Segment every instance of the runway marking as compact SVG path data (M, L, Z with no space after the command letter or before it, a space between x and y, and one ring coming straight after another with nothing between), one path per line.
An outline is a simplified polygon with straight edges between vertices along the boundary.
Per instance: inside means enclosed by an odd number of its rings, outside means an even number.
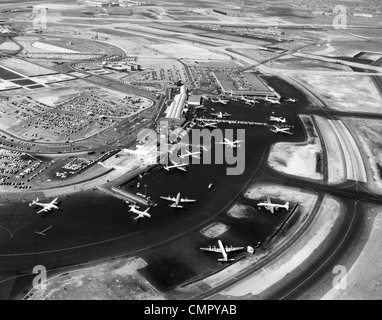
M41 235L42 236L46 236L46 234L44 232L52 228L52 226L49 227L40 232L35 231L35 233Z
M15 229L14 231L10 231L9 229L2 226L0 226L0 228L6 230L9 234L12 240L14 233L15 235L16 230L17 231L26 225L28 224L25 224Z

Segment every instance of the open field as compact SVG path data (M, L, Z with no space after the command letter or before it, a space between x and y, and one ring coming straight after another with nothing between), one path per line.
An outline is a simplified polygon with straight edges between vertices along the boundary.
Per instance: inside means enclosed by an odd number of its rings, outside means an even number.
M359 112L382 113L382 98L379 93L379 92L371 78L367 76L363 76L359 75L355 76L337 76L311 75L305 74L307 75L296 75L295 77L307 85L311 90L316 92L323 98L330 108L341 111L350 112Z
M150 299L155 300L165 298L161 294L154 289L136 270L143 267L147 264L143 260L134 258L122 258L117 260L113 260L100 264L96 266L69 272L58 275L50 279L45 283L46 287L41 287L31 291L25 299L32 300L141 300Z

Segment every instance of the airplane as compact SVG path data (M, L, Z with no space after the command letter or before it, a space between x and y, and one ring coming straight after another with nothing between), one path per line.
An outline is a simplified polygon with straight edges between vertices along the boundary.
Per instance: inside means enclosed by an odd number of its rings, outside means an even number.
M229 117L233 115L226 113L223 114L222 112L218 112L220 113L211 113L211 115L213 115L220 119L224 117Z
M229 139L225 138L224 137L224 141L221 141L220 144L222 144L226 145L231 148L234 148L242 146L238 143L243 142L245 141L243 140L230 141Z
M190 153L190 152L186 150L186 154L183 154L179 157L183 159L186 157L190 157L188 156L196 157L194 158L200 159L200 156L198 156L202 153L200 152L196 152Z
M273 204L270 198L271 197L267 197L267 200L264 202L262 202L257 204L258 208L261 209L261 207L266 207L264 208L272 213L274 213L275 209L277 211L282 208L287 209L285 210L289 211L289 202L287 202L283 205L277 204Z
M35 233L41 235L42 236L46 236L45 232L51 228L53 227L51 226L47 228L40 232L35 231Z
M195 106L196 111L197 110L199 109L203 110L207 110L207 108L203 105L198 105L200 106Z
M179 192L176 197L172 197L168 196L168 197L161 196L160 198L168 201L175 202L169 205L169 206L173 208L183 208L183 206L179 204L181 203L185 203L196 202L196 200L192 199L185 198L181 198L181 194Z
M148 217L151 218L151 216L148 212L150 208L145 209L147 210L142 211L138 210L136 206L134 205L132 205L129 211L130 212L134 212L132 213L137 214L137 217L136 215L135 220L142 218Z
M269 119L269 121L277 122L282 123L286 123L286 121L287 123L286 118L280 117L270 116Z
M244 97L243 95L241 98L242 102L243 101L247 104L256 104L261 102L254 100L256 99L251 99L253 100Z
M56 198L49 203L41 203L39 202L39 198L36 198L36 200L34 200L30 203L29 204L30 207L34 205L36 205L41 207L43 208L36 213L38 214L44 212L48 212L54 209L59 209L57 206L58 203L57 202L58 198Z
M277 104L281 105L281 102L278 100L268 98L268 96L266 96L265 101L267 101L271 103L272 104Z
M225 105L229 103L229 100L225 100L220 98L220 97L215 98L217 99L212 99L210 100L214 103L220 103Z
M207 127L213 128L217 128L218 123L214 122L204 122L203 120L201 124L200 122L200 126L204 128L209 128Z
M185 164L181 163L177 163L179 164L173 163L173 165L171 166L164 166L163 168L168 171L170 171L170 169L174 169L175 168L179 170L187 172L186 168L184 168L188 166L188 164L184 163Z
M285 101L290 102L294 103L299 101L296 99L289 98Z
M200 248L200 250L212 252L220 253L224 256L223 257L222 259L218 259L218 261L224 262L228 262L236 260L234 259L228 259L228 253L231 252L235 251L244 250L244 247L237 247L229 246L231 247L226 246L224 247L222 242L220 241L222 240L218 240L218 242L219 248L208 246L210 247L204 248Z
M292 135L294 134L289 131L291 129L289 128L280 128L276 126L272 126L274 127L274 129L270 129L270 131L272 131L274 133L283 133Z

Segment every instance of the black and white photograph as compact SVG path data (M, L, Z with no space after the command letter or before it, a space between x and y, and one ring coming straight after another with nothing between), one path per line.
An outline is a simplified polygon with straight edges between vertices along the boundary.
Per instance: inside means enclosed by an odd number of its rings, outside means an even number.
M376 0L45 0L40 1L0 0L0 300L107 300L130 301L123 308L144 317L161 315L169 318L206 315L233 316L245 313L243 301L266 300L382 300L382 1Z

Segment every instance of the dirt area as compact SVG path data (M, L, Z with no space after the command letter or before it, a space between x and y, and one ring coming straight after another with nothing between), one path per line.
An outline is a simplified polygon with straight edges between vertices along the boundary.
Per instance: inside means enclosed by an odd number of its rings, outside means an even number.
M367 211L369 219L373 219L372 225L373 223L372 229L366 244L358 258L346 274L346 288L340 289L333 288L322 297L323 300L370 300L381 299L382 295L382 271L381 267L382 263L382 252L380 249L380 241L382 237L382 206L367 205Z
M214 223L201 230L200 232L205 236L211 238L215 238L223 234L224 233L229 230L229 226L226 225L221 223Z
M382 145L381 141L382 129L382 121L370 119L361 119L341 118L350 128L353 134L353 135L361 149L364 153L367 160L363 162L367 169L368 179L368 187L373 193L382 194Z
M27 300L148 300L161 300L165 297L158 292L143 278L139 274L136 270L147 266L143 260L136 258L120 258L122 259L112 260L94 267L68 272L54 277L48 280L45 284L47 288L37 288L31 291L30 296L29 294Z
M315 180L323 180L323 174L321 170L317 171L320 167L322 160L322 148L317 132L310 116L302 115L300 117L306 127L308 136L306 141L302 143L288 143L284 142L275 144L271 149L268 161L269 166L274 169L283 173Z
M238 204L237 204L229 210L227 214L232 217L234 218L241 219L250 218L255 212L254 208L253 208L250 206Z
M331 76L306 74L304 75L296 75L296 80L297 79L305 84L314 92L318 93L325 101L330 108L340 111L351 112L359 112L382 113L382 98L372 79L368 76L355 75L353 76Z

